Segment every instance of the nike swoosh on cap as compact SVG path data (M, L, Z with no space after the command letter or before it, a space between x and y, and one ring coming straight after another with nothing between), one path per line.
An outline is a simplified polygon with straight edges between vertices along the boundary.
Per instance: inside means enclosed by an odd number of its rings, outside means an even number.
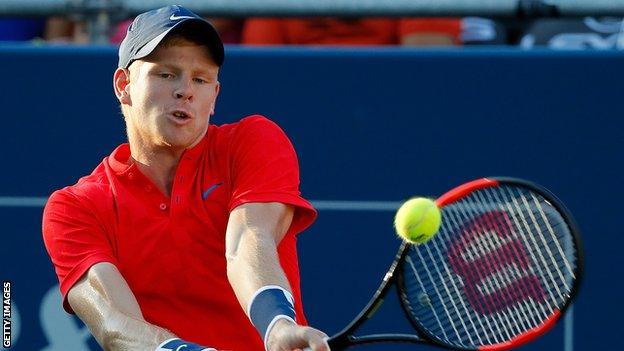
M190 16L177 16L172 14L170 17L170 20L174 20L173 21L181 19L191 19L196 17Z

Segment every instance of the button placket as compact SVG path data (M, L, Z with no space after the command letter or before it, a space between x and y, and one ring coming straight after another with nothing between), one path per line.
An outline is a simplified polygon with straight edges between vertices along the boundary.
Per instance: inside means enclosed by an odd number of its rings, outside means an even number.
M182 161L178 168L177 173L180 174L175 177L175 182L174 182L171 196L172 206L176 206L176 207L182 203L185 186L185 175L187 172L187 168L190 166L187 161L191 160L191 156L185 156Z

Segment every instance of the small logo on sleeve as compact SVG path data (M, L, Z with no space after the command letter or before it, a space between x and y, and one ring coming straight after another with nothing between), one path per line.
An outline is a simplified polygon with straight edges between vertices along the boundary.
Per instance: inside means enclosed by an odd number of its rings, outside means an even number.
M203 192L202 193L202 200L206 200L208 197L215 189L223 184L223 182L219 182L217 183L216 183L211 186Z

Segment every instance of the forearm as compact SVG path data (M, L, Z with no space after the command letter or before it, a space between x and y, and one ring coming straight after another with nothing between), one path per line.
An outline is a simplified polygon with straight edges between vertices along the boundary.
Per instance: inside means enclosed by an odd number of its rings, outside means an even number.
M232 285L242 306L263 339L267 350L300 350L308 347L312 350L319 351L328 351L329 349L324 339L328 336L313 328L297 325L291 291L286 277L279 264L275 243L261 239L265 236L261 236L241 240L237 256L228 258L228 274ZM285 294L281 289L287 290Z
M154 351L163 341L177 337L174 334L165 329L136 318L119 313L115 313L106 323L105 330L96 338L105 351L126 351L137 350Z
M135 298L124 279L113 265L106 263L101 263L94 266L68 293L68 300L73 310L88 327L95 338L104 350L122 351L129 350L137 350L154 351L164 341L175 337L174 334L165 329L149 323L144 319L139 306Z
M296 320L294 301L289 283L280 263L277 246L287 233L293 219L294 209L290 206L278 203L253 203L240 206L231 212L226 235L226 252L228 277L239 302L264 341L266 350L300 350L308 347L316 351L328 351L328 346L324 340L325 334L313 328L297 325Z
M255 204L244 204L237 208L231 213L226 234L226 247L227 269L228 278L242 307L246 310L252 298L259 288L269 285L277 285L290 292L290 286L279 261L277 247L289 228L294 214L294 208L278 203L271 203Z
M230 282L242 307L246 310L252 298L257 291L264 286L273 285L279 286L290 292L291 288L281 267L279 261L276 245L271 236L250 231L243 234L235 255L228 256L228 262L227 266L228 276Z

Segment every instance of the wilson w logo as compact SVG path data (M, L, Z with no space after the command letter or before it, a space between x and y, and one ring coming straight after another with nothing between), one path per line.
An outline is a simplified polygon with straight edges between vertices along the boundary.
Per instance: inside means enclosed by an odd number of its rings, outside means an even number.
M538 278L531 270L531 263L526 248L522 242L513 236L513 232L509 216L505 211L490 211L475 218L462 227L459 237L452 243L448 253L448 260L454 272L463 278L465 296L474 309L481 314L489 314L497 312L532 297L536 302L542 301L546 294Z

